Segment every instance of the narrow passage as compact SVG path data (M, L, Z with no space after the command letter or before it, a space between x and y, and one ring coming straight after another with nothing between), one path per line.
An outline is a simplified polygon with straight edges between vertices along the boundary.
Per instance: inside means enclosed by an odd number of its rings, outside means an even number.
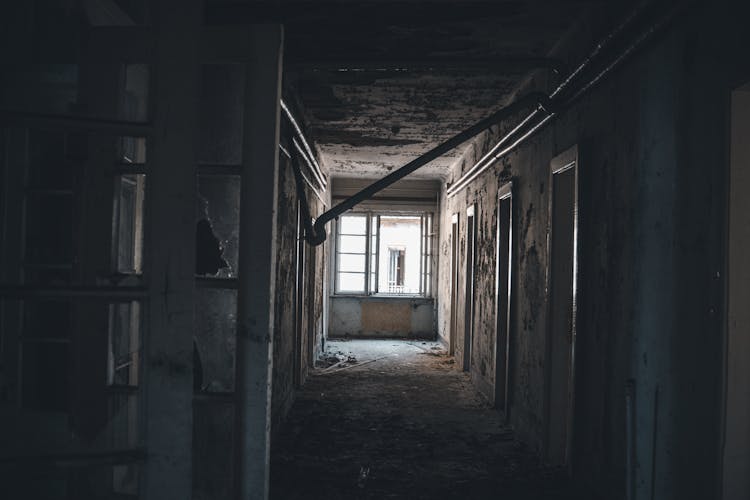
M512 431L504 425L500 414L491 408L474 390L467 374L456 370L452 359L437 342L387 340L328 341L325 357L329 360L313 374L299 393L288 418L275 438L272 457L271 499L276 500L312 499L554 499L581 498L568 492L562 472L545 469L532 452L514 438Z

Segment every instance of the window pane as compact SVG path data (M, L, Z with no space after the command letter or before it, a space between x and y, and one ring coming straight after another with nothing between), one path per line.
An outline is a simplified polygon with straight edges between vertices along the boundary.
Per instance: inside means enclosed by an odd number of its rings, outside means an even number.
M108 385L129 386L138 386L140 339L140 303L134 302L130 303L114 304L110 305L110 319L108 349L108 362L107 381Z
M23 384L23 406L29 409L43 411L67 411L69 406L69 346L65 343L25 342L22 350Z
M341 254L339 257L339 271L344 272L365 272L365 255L358 255Z
M120 117L125 120L142 122L148 120L148 97L150 73L148 64L131 64L125 66L125 83L122 95L121 108Z
M119 152L118 154L119 162L126 165L141 165L146 163L146 139L143 137L136 137L124 136L119 138Z
M378 289L380 293L413 294L420 294L420 273L422 253L421 216L388 216L382 215L380 219L380 234L379 241L380 267L378 279Z
M196 301L194 351L193 355L194 365L194 391L221 392L234 390L236 344L237 290L201 288L196 291Z
M59 300L50 300L26 301L23 308L24 316L23 329L25 338L32 339L71 339L71 305L69 301L61 299Z
M117 203L115 217L115 240L114 245L117 250L117 271L121 273L141 273L143 238L143 213L145 186L145 175L140 174L118 176L116 180Z
M365 284L365 273L338 273L338 283L337 290L341 292L356 292L363 293Z
M242 64L206 64L201 68L200 131L198 142L198 158L200 162L208 164L220 164L237 165L242 162L242 153L245 68Z
M53 193L29 192L26 207L27 213L26 256L27 262L34 264L70 264L73 258L73 204L70 196L63 193Z
M224 278L232 278L237 277L239 246L240 177L229 176L199 176L198 181L199 200L196 215L196 274L203 276L212 276Z
M339 233L343 234L366 235L366 217L362 216L342 216L339 220Z
M366 236L340 236L338 252L343 253L356 253L365 254L366 250Z

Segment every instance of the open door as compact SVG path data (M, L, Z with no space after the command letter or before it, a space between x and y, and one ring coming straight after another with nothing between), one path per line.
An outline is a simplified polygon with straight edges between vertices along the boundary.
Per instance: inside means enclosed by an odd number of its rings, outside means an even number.
M464 320L463 371L470 371L472 358L474 298L474 272L475 250L475 205L472 205L467 208L467 227L466 231L465 278L464 311L465 313Z
M553 159L551 165L550 226L548 236L549 259L547 279L549 297L547 351L547 425L546 456L552 465L569 465L572 437L574 407L576 326L578 203L578 183L577 148L574 147Z
M496 288L495 292L496 304L495 351L495 386L494 401L496 408L504 411L507 419L509 393L510 355L510 316L511 282L512 228L512 183L507 183L498 190L496 265Z
M750 218L750 141L750 83L732 93L731 139L730 160L727 277L727 323L725 353L725 417L723 433L722 466L722 500L737 500L750 498L750 407L750 307Z
M458 257L459 227L458 214L453 214L451 228L451 261L450 294L451 298L450 309L449 355L454 355L455 351L457 332L457 320L458 322L457 307L458 277Z

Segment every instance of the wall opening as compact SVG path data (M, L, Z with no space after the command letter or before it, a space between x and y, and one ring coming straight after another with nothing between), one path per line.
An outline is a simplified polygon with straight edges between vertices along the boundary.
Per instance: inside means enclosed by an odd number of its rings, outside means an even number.
M466 252L465 262L466 266L465 271L465 293L464 297L465 301L464 336L463 371L470 371L471 367L471 363L474 320L473 322L474 302L474 271L475 249L475 205L471 204L467 209Z
M397 214L349 213L340 217L336 225L336 270L335 289L337 294L350 294L373 295L377 294L398 295L429 296L431 289L428 285L427 277L431 275L430 237L425 237L425 227L431 226L432 214L416 213L401 213ZM369 275L369 280L364 279Z
M551 171L550 230L548 236L549 259L548 272L549 305L547 351L547 457L552 465L569 465L572 437L575 376L577 240L578 225L578 183L577 148L573 147L551 161Z
M495 352L495 406L506 412L506 418L508 410L510 367L510 314L511 288L512 225L512 184L508 183L501 187L498 192L497 211L497 225L496 232L497 236L496 259L496 316L495 339L496 343Z
M450 308L449 349L449 354L454 356L457 336L457 320L458 322L457 305L458 279L459 279L458 266L459 222L458 215L453 213L451 227L451 266L450 289L450 295L451 299Z
M296 273L295 278L294 315L294 332L295 337L293 354L294 358L294 380L297 387L301 386L302 382L302 359L304 331L304 302L305 270L305 251L307 245L304 238L298 237L295 260ZM302 201L297 202L296 235L303 235L303 216Z

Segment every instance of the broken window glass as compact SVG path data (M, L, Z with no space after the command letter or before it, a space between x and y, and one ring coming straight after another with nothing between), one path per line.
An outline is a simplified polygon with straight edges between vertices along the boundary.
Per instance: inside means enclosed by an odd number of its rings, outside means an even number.
M196 275L224 278L236 278L239 252L239 227L240 187L239 176L223 175L219 176L198 176L198 205L196 209Z

